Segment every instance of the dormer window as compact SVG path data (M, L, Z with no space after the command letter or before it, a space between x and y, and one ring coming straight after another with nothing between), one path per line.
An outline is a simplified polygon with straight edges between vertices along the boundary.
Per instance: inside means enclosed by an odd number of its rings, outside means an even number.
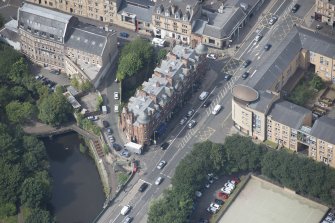
M180 19L181 17L181 10L180 9L176 12L175 17L175 19Z
M167 17L171 15L170 10L171 9L169 9L165 11L165 16L167 16Z
M52 34L50 34L50 38L53 39L54 39L54 35Z
M157 9L157 14L161 14L164 10L163 5L160 5Z
M31 31L31 27L29 26L28 25L27 29L30 33Z

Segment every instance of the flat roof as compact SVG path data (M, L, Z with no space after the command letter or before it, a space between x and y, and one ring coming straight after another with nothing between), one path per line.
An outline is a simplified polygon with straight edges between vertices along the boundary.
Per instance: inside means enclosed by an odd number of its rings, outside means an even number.
M275 185L253 176L252 176L243 189L219 221L219 223L243 223L247 222L268 223L270 222L275 223L314 223L319 222L328 210L328 207L307 199Z

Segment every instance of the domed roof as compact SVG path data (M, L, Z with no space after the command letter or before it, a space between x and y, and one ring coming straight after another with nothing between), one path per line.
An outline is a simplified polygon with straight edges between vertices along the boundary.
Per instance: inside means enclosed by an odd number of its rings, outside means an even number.
M248 102L252 102L258 99L259 97L259 93L254 89L248 86L240 84L236 85L232 88L232 95L236 98L243 101Z
M150 122L150 119L148 115L144 112L143 112L137 117L137 121L141 124L146 124Z
M204 45L200 43L200 45L199 43L195 49L195 52L199 55L203 55L207 54L208 50L208 48Z

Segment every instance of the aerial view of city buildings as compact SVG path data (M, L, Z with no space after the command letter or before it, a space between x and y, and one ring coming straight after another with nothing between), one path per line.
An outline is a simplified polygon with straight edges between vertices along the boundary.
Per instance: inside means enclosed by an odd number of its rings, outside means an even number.
M37 223L64 222L125 223L248 222L253 223L272 222L335 223L335 0L86 0L0 0L0 222Z

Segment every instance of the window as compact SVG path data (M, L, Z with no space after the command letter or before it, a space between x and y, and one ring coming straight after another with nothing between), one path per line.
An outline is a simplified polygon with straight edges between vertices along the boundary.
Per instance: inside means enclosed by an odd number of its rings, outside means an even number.
M320 63L323 64L323 59L324 59L322 55L320 58Z
M211 44L215 44L215 40L210 38L209 39L209 43Z
M188 30L186 29L182 29L182 33L183 33L187 34Z

